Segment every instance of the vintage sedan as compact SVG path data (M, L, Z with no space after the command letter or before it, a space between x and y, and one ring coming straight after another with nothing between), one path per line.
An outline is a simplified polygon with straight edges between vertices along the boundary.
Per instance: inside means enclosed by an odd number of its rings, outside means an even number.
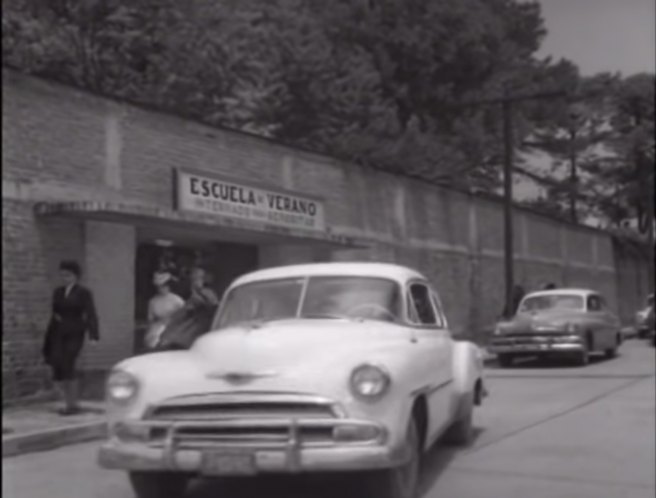
M99 462L103 467L126 470L139 498L163 498L182 495L189 479L198 476L229 476L280 473L361 471L375 498L413 498L416 494L420 454L438 440L466 445L472 434L472 410L486 395L481 351L474 343L453 340L437 292L420 273L395 265L370 263L325 263L282 267L257 271L239 278L230 286L218 311L212 331L197 339L190 350L162 352L131 358L115 366L107 381L109 437L100 449Z
M603 296L591 290L565 288L531 293L523 298L513 319L498 324L487 350L496 354L501 366L510 366L516 358L524 356L555 357L568 357L574 359L581 366L588 365L590 354L600 352L605 353L607 357L614 357L622 341L622 337L619 319L609 309Z

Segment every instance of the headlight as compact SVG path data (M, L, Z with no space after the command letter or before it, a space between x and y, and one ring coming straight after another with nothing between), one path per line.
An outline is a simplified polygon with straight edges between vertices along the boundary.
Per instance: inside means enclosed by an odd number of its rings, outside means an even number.
M391 383L390 375L381 367L368 364L357 367L353 372L350 380L352 392L358 397L368 400L373 400L378 399L385 395L389 388Z
M123 370L115 370L110 375L108 379L106 388L108 398L112 401L119 403L127 403L135 397L137 393L139 385L135 376Z

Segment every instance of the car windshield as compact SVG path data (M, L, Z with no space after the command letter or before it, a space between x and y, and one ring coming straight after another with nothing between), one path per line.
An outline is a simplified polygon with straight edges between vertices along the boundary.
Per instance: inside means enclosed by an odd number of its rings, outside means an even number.
M528 313L540 311L555 310L584 310L584 300L582 296L567 294L551 294L547 295L530 296L524 299L519 308L518 313Z
M215 329L252 321L267 321L292 318L332 318L369 319L396 322L401 315L400 285L390 280L372 277L324 276L295 279L281 279L255 282L236 287L226 297L225 303L215 321Z

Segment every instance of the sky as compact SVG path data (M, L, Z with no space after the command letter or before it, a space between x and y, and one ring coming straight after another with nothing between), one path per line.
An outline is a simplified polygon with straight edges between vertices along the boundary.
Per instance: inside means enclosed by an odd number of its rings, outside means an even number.
M540 56L552 55L555 59L566 58L578 65L582 74L586 76L601 72L620 72L624 75L629 75L639 72L655 72L656 48L656 0L539 0L548 33L538 54Z

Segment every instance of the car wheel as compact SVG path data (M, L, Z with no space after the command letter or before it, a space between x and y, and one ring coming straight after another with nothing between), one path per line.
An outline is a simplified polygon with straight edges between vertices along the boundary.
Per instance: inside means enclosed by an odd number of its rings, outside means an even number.
M609 348L605 350L605 356L607 359L611 359L617 356L617 348L615 347L613 348Z
M420 466L420 455L421 451L419 433L416 420L412 416L407 433L407 439L411 454L409 461L402 466L373 473L369 475L368 486L372 498L417 498Z
M129 472L129 479L137 498L182 498L186 490L189 480L189 476L181 473L165 472Z
M590 360L589 351L589 350L586 345L583 350L579 353L576 359L576 365L579 366L583 367L588 365Z
M511 355L507 354L499 354L497 357L498 363L500 366L505 368L510 367L513 365L513 358Z
M459 417L448 429L444 436L443 441L448 444L462 446L466 446L472 441L473 427L473 394L468 394L465 398L459 412Z

